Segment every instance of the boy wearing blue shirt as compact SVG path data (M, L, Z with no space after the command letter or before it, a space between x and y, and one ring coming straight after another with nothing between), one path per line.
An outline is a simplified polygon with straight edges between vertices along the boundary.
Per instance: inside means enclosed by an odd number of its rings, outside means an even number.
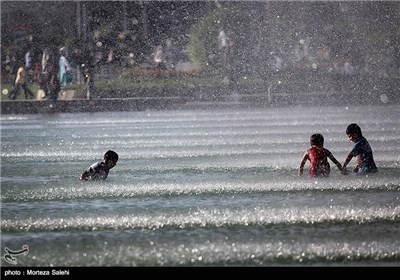
M347 171L346 166L351 160L354 156L356 159L356 165L352 172L359 174L376 173L378 170L374 160L373 155L372 149L366 138L362 136L361 128L357 124L353 123L348 126L346 130L346 133L349 139L350 140L355 143L354 147L348 154L344 161L343 165L343 169L342 173L346 175Z

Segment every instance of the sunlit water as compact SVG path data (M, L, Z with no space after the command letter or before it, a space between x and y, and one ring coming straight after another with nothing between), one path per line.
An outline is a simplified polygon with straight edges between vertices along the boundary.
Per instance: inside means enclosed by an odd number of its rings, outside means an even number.
M3 260L4 248L20 250L24 244L29 245L29 254L17 256L18 266L168 266L249 265L253 266L288 265L400 265L400 108L395 106L301 108L227 109L182 111L158 111L32 115L1 115L1 253L3 266L13 266ZM307 176L298 177L296 173L302 154L309 146L309 136L314 133L323 133L326 146L341 163L353 144L345 136L345 128L352 122L358 123L372 146L380 173L368 176L340 176L335 165L331 164L332 172L330 178L312 179ZM81 182L78 175L91 164L99 160L108 149L114 150L121 156L117 166L111 170L107 180L100 182Z

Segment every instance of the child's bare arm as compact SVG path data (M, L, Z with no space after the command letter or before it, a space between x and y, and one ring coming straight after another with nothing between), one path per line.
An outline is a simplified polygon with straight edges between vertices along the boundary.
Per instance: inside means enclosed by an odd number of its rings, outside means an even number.
M90 174L89 171L84 171L80 176L80 180L87 180Z
M337 166L340 171L344 170L343 169L343 168L339 161L334 157L332 153L331 152L328 156L333 163Z
M305 164L308 159L308 155L307 151L306 151L303 156L301 160L300 166L298 171L298 175L301 176L303 175L304 169Z
M344 161L342 168L346 168L348 164L351 160L353 157L353 152L351 152L353 151L349 152Z
M352 151L350 151L346 157L343 163L342 168L342 174L347 174L348 172L347 173L347 168L346 168L349 162L350 162L354 155Z

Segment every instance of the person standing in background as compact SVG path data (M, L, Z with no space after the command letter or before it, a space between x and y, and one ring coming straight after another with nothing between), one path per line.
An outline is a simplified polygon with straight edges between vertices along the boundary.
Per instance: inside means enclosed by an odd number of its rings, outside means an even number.
M232 44L226 33L223 29L220 29L218 36L218 45L221 55L221 60L223 75L224 77L223 82L228 84L230 79L229 74L229 66L230 60L229 62L230 53L230 49L232 45Z
M13 90L10 94L10 99L11 99L15 100L16 98L19 94L21 88L23 89L25 96L26 100L30 98L28 97L35 98L33 92L29 89L27 81L26 72L25 68L22 66L20 66L17 71L16 77Z
M59 79L61 87L63 87L69 83L70 81L68 77L71 73L70 74L71 68L71 66L68 61L66 57L67 56L66 51L66 50L64 47L60 49L59 68Z

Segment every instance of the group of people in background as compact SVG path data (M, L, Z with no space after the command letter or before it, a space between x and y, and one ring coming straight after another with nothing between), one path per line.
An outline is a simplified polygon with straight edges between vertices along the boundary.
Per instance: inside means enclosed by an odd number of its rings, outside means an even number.
M90 94L94 89L93 55L89 51L80 53L74 57L70 54L68 49L63 47L56 51L48 47L39 52L28 47L25 51L23 55L17 53L12 56L8 54L2 64L7 64L6 67L10 77L12 77L13 87L9 94L9 99L14 100L23 92L25 99L43 99L56 100L61 89L73 82L73 76L82 75L84 83L86 84L88 100L91 96ZM29 87L29 84L34 82L39 85L39 90L37 98ZM81 72L75 70L80 68Z
M23 91L26 99L32 99L36 98L29 88L29 83L37 83L39 86L38 99L50 99L55 100L62 88L74 82L79 83L83 82L86 87L87 99L91 99L95 88L94 78L95 68L98 65L108 66L99 69L105 69L114 62L123 64L122 53L118 52L114 47L107 47L100 43L93 47L87 42L79 44L70 48L62 47L57 50L48 47L41 50L28 46L12 54L8 53L5 55L6 59L2 63L5 70L4 80L10 80L14 85L9 95L10 100L16 99ZM167 39L154 47L154 51L143 62L150 68L155 70L168 71L176 70L177 61L180 58L179 51L170 38ZM131 52L128 58L134 62L124 66L131 66L137 63L135 55ZM97 75L101 76L104 74L101 70Z
M32 61L32 50L28 49L24 56L24 61L16 61L14 65L17 70L15 71L15 78L13 88L8 97L13 100L16 99L22 90L26 99L35 99L35 94L29 89L28 82L37 82L41 93L40 99L47 99L56 100L61 88L72 82L72 67L67 58L67 49L63 47L59 51L58 57L51 48L46 48L42 51L39 63L33 64Z

